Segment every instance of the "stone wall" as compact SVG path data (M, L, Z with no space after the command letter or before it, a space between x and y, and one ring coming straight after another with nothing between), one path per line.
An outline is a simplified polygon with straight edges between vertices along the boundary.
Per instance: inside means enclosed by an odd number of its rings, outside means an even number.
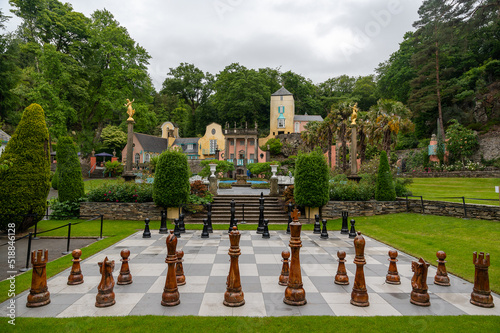
M104 219L113 220L143 220L146 218L153 220L160 220L162 208L156 206L153 202L141 203L125 203L103 202L82 202L80 205L80 215L95 215L104 214Z
M329 201L322 209L323 218L341 218L341 211L348 211L350 216L370 216L386 214L406 212L406 202L396 201Z
M203 168L201 164L201 160L188 160L189 167L191 171L192 174L198 174Z
M445 171L441 172L435 171L429 172L409 172L399 175L404 177L423 178L500 178L500 170L485 170L483 171Z

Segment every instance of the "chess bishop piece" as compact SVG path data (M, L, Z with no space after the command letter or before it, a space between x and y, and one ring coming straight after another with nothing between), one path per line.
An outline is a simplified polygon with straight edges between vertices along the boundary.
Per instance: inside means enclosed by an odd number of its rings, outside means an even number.
M48 291L46 273L46 265L48 261L48 252L47 248L44 252L41 250L36 251L32 251L31 256L31 262L33 267L32 272L32 281L30 291L27 298L27 307L40 307L46 305L50 303L50 292Z
M389 256L389 262L390 262L387 275L386 276L386 280L385 282L389 284L399 285L401 284L400 279L400 277L398 273L396 262L398 261L397 257L399 253L395 250L390 250L388 254Z
M334 283L340 285L348 285L349 283L349 279L346 271L345 264L346 260L345 259L346 255L345 251L338 251L337 254L339 263L337 272L335 276Z
M281 272L281 275L279 276L279 280L278 284L283 286L287 286L289 278L289 262L290 252L288 251L282 251L282 260L283 264Z
M321 234L321 228L319 219L320 219L319 215L317 214L315 214L315 220L313 232L315 234Z
M162 294L162 299L161 304L164 306L174 306L180 304L179 292L178 291L176 275L176 271L175 267L177 262L177 252L176 254L177 238L172 230L166 239L167 251L167 256L165 261L168 265L168 267L164 290ZM176 227L178 224L177 220Z
M327 230L327 221L328 220L324 219L322 221L323 226L320 237L322 239L327 239L329 236Z
M167 221L167 217L166 212L167 211L163 210L161 212L161 222L159 232L159 234L168 234Z
M181 263L185 260L183 260L184 252L181 250L180 250L176 252L177 254L176 272L176 276L177 284L178 286L186 284L185 277L183 269L183 264Z
M342 211L342 221L341 234L349 234L348 221L348 211Z
M72 255L73 259L72 260L73 264L72 267L68 280L67 284L70 285L76 285L80 284L84 282L80 264L81 260L80 258L82 254L82 252L80 249L76 249L72 251Z
M122 249L120 253L121 257L122 257L121 261L122 263L119 275L117 279L117 284L120 285L127 285L132 283L132 276L130 272L129 266L129 262L130 250L126 249Z
M201 238L209 238L208 224L208 220L207 219L203 219L203 227L201 235Z
M185 215L182 213L180 214L179 215L179 229L180 233L185 233L186 231L185 227L185 223L184 219Z
M302 244L300 236L302 224L299 221L300 214L296 208L292 214L293 221L290 225L291 233L290 241L289 245L291 249L291 260L289 278L283 301L287 304L297 306L304 305L308 302L305 297L305 292L302 281L300 263L300 248Z
M266 239L270 238L269 228L268 227L269 221L268 219L264 219L263 225L264 227L262 235L262 238Z
M437 259L438 264L437 271L434 280L434 284L436 284L442 286L450 286L450 280L447 274L446 266L445 265L446 253L443 251L438 251L436 254L438 261Z
M480 252L478 256L476 251L473 254L473 262L475 266L475 272L473 292L471 294L470 303L471 303L477 306L489 308L494 306L493 299L489 285L489 281L488 268L490 265L490 257L489 253Z
M412 289L410 303L421 306L430 306L430 298L428 292L428 287L426 282L429 264L424 261L421 257L418 262L416 261L412 261L412 270L414 274L411 280Z
M111 306L115 304L115 294L113 290L114 288L114 279L112 273L114 269L115 264L114 260L110 261L106 256L103 262L98 263L101 276L101 280L98 286L98 293L96 297L95 307L106 307Z
M173 235L177 237L175 238L180 238L181 236L180 228L179 223L180 225L179 219L174 219L174 222L175 226L173 231Z
M241 235L235 225L229 235L230 243L231 245L228 253L230 257L230 268L229 273L227 279L227 289L224 295L224 299L223 304L230 307L237 307L241 306L245 304L244 295L242 289L239 269L238 258L241 254L239 243Z
M351 299L350 303L357 306L364 307L369 306L368 295L365 282L365 278L364 274L363 267L366 263L364 255L365 241L363 237L359 231L354 240L355 254L354 264L356 264L356 269L355 278L351 295Z

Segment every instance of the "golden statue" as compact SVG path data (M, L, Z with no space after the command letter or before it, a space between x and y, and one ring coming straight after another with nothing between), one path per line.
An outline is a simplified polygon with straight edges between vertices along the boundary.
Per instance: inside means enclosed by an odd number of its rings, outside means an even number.
M352 119L351 125L356 125L357 113L358 111L357 106L357 102L353 107L353 112L351 116L351 121Z
M135 120L131 117L135 114L135 110L132 109L132 104L135 100L134 98L131 102L128 98L127 100L126 98L127 102L124 106L125 106L129 109L127 109L127 114L129 115L129 119L128 117L127 121L133 121Z

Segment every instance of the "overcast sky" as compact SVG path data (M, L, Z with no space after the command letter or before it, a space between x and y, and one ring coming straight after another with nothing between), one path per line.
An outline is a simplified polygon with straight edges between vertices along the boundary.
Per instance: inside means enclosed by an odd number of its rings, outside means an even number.
M413 30L412 24L418 17L417 11L423 0L420 0L230 0L69 0L75 11L82 12L88 17L96 10L105 8L111 12L119 23L126 28L133 39L147 50L151 57L149 71L156 89L160 89L170 67L176 67L182 62L192 63L205 72L216 74L235 61L248 68L279 68L283 72L290 70L318 83L343 74L353 76L373 74L375 68L397 50L405 32ZM0 0L3 13L12 16L8 0ZM8 30L14 30L20 21L15 16L8 22Z

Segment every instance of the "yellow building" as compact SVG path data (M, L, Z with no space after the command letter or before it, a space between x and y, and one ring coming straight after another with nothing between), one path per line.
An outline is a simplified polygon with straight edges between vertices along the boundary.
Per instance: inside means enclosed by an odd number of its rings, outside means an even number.
M179 129L174 123L167 121L161 125L162 136L161 137L165 139L168 139L168 146L170 147L174 142L176 138L179 138Z
M225 151L225 137L221 125L216 123L212 123L207 125L205 135L199 139L198 144L198 150L199 159L217 159L216 153L216 149L219 151Z

